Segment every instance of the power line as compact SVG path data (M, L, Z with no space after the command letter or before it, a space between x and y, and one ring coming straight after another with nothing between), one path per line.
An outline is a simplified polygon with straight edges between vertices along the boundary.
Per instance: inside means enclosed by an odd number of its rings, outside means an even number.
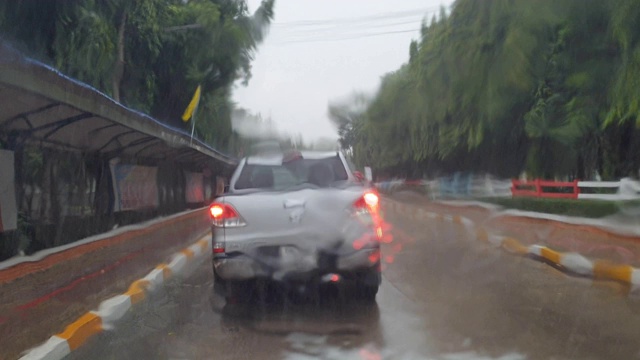
M402 25L421 23L422 19L417 17L416 19L399 21L387 23L373 24L365 26L367 27L357 26L337 26L333 25L329 27L306 28L296 29L285 29L287 28L276 29L277 32L284 31L288 34L303 34L325 32L333 32L345 30L362 30L382 28L391 27Z
M441 7L430 7L428 8L390 12L358 17L346 18L337 18L318 20L306 20L277 23L272 24L274 30L271 35L271 39L276 40L271 44L280 45L357 40L359 39L420 31L420 28L407 28L406 25L417 25L422 23L430 13L436 13ZM382 29L386 31L378 31Z
M319 20L305 20L286 22L275 22L271 25L275 28L278 27L301 27L338 24L342 23L353 24L361 22L366 22L389 19L398 19L406 17L417 16L423 17L427 14L435 12L439 10L439 7L431 7L425 8L393 12L381 13L367 16L352 18L347 17Z
M416 25L422 23L429 13L424 13L416 14L416 10L407 11L368 16L354 19L346 19L350 22L344 22L345 19L331 19L314 21L291 22L287 24L304 24L304 26L281 27L273 29L272 38L276 44L282 44L312 42L325 42L349 40L355 40L370 37L412 32L420 30L418 29L407 29L406 25ZM375 31L382 29L386 31Z
M287 40L273 43L273 45L279 46L282 45L301 43L326 42L333 42L342 41L355 40L364 38L380 36L398 34L402 33L417 32L421 29L409 29L407 30L389 31L376 33L362 34L354 36L338 38L330 39L326 39L319 38L313 39L291 40Z

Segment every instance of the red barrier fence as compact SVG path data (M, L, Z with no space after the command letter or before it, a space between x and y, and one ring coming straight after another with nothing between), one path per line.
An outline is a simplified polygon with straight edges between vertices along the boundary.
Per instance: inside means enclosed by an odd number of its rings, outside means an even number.
M511 190L514 197L518 196L550 198L562 198L577 199L580 192L578 185L578 179L571 182L560 182L535 179L537 180L530 181L512 180L512 186Z

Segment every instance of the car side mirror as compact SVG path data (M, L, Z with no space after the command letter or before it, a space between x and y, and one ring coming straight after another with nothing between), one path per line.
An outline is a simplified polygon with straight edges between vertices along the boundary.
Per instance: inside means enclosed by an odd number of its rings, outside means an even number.
M353 174L356 179L361 182L364 182L365 178L363 174L359 171L355 171Z

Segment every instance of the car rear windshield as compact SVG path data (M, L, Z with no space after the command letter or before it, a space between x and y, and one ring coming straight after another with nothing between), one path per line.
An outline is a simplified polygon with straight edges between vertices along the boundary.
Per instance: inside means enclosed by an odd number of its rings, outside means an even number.
M261 189L282 190L302 184L307 183L320 187L328 187L339 181L344 181L348 179L347 172L340 158L337 156L334 157L317 159L309 159L299 158L279 165L245 164L239 177L236 182L234 187L239 190L256 188Z

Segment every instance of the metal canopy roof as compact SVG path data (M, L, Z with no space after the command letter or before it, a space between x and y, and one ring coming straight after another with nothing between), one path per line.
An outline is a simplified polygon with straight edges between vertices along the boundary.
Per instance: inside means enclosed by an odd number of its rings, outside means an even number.
M24 56L2 41L0 47L0 133L16 133L27 141L77 151L98 152L110 158L121 157L157 161L167 160L201 166L214 162L225 167L235 165L237 160L218 151L196 139L191 140L188 134L161 123L145 114L129 109L91 87L65 76L54 69Z

